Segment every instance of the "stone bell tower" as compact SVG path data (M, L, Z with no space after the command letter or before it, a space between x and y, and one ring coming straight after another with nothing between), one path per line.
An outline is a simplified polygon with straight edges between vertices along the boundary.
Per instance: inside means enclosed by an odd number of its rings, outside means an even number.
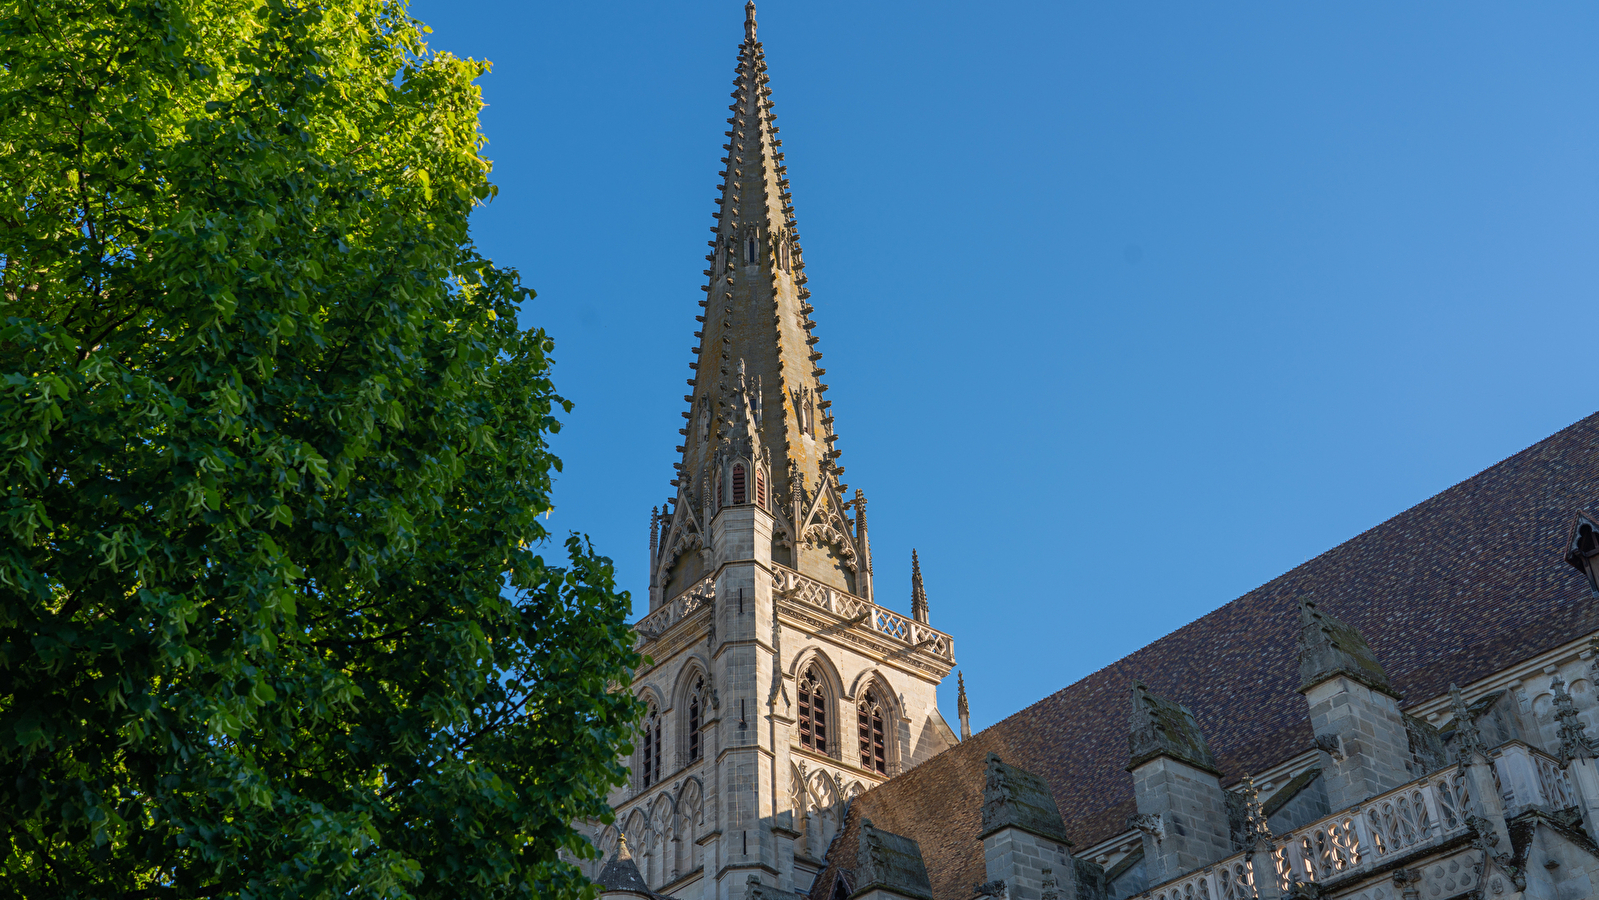
M650 515L650 612L636 624L641 650L650 660L631 686L650 708L632 759L633 785L612 798L617 824L593 832L605 859L616 862L622 833L639 875L652 891L684 899L735 900L754 890L765 898L808 888L840 827L848 798L957 743L937 709L936 689L954 665L952 639L929 625L927 594L919 568L907 597L915 615L894 613L876 603L864 494L847 495L799 238L763 50L749 3L732 94L704 284L671 495Z

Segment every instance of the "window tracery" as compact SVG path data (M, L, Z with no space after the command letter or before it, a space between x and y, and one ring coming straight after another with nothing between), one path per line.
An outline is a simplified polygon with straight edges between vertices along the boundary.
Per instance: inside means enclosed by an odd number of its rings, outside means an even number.
M828 739L827 700L822 681L813 663L806 668L799 681L798 692L798 733L800 746L824 754L828 753Z
M689 697L687 715L687 756L690 763L698 761L701 755L701 738L700 731L702 715L703 691L703 677L697 677Z
M651 702L645 718L642 746L641 787L647 787L659 781L661 776L661 759L663 749L661 741L662 733L661 717L655 705Z
M873 689L867 692L858 705L858 719L861 767L881 774L887 774L887 741L883 708L877 696L877 691Z

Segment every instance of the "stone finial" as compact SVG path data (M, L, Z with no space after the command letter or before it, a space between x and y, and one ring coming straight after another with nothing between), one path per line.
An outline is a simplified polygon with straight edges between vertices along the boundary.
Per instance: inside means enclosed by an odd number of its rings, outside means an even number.
M958 692L957 705L960 729L960 737L963 741L971 737L971 731L969 721L969 705L962 671L958 675Z
M1008 827L1013 827L1069 846L1062 817L1049 787L1043 778L1016 767L1003 763L997 754L989 753L986 758L987 766L986 781L983 794L981 838Z
M860 828L857 861L857 879L856 894L863 894L875 888L919 900L932 900L932 891L920 848L914 840L876 829L870 819L863 819Z
M929 612L927 598L919 565L917 551L913 548L912 555L912 586L911 609L913 618L925 624L929 622Z
M757 39L756 8L755 4L752 0L748 0L745 7L746 16L745 23L746 36L747 40L753 42Z
M1299 662L1302 692L1335 676L1342 675L1392 697L1398 698L1385 672L1362 635L1353 627L1322 611L1314 601L1308 598L1301 598L1299 602L1301 629L1299 640Z
M1132 706L1129 741L1130 753L1129 771L1158 756L1167 756L1214 774L1220 774L1208 745L1191 711L1181 704L1150 694L1141 682L1135 681L1132 687Z
M1470 764L1478 757L1485 761L1488 756L1488 749L1474 720L1458 686L1451 684L1449 690L1455 722L1457 756L1463 764Z
M1245 821L1241 841L1245 854L1246 864L1254 874L1259 900L1276 900L1282 893L1276 877L1273 837L1252 776L1244 776L1241 792L1244 800Z
M857 594L865 599L874 602L871 580L872 567L869 535L866 511L868 502L862 489L857 488L852 502L855 510L856 544L858 551Z
M1560 746L1559 755L1563 765L1574 759L1594 759L1593 749L1564 681L1557 672L1551 682Z
M1252 777L1246 775L1242 784L1242 795L1244 799L1245 817L1243 843L1245 848L1270 853L1272 849L1272 836L1265 813Z

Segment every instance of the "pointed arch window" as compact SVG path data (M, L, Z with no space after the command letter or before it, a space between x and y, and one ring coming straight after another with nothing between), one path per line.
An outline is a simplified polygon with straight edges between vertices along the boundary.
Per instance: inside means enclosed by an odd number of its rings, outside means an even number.
M798 692L799 721L798 726L800 746L825 754L828 752L828 737L827 698L815 665L806 668L799 681Z
M723 480L718 472L716 477L715 500L715 505L718 510L723 506Z
M751 236L747 239L746 246L746 262L753 265L757 260L757 242L755 236Z
M767 509L767 501L765 471L763 467L757 467L755 471L756 495L756 502L763 509Z
M688 704L687 719L687 756L690 763L700 760L701 754L701 739L700 730L702 717L703 689L703 678L697 678L691 691Z
M663 754L661 717L653 702L648 708L644 723L644 732L642 742L642 757L641 780L643 787L647 787L659 781L661 776L661 758Z
M858 718L860 755L862 767L880 774L887 774L887 754L884 710L877 695L877 691L873 689L868 692L858 705Z
M746 503L746 470L742 464L735 464L732 470L732 504L739 505Z

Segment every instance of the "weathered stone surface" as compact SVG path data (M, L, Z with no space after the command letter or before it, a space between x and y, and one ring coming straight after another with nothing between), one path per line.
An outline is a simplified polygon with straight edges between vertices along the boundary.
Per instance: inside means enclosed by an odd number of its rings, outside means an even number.
M921 900L932 900L932 891L920 849L914 840L876 829L868 819L861 823L857 859L857 884L854 896L858 897L874 890L879 890Z
M1314 601L1302 597L1299 605L1301 620L1299 660L1301 693L1337 675L1344 675L1369 687L1398 698L1383 667L1377 660L1365 638L1355 628L1322 611Z
M807 896L797 892L785 891L773 886L763 884L760 876L752 874L747 876L745 889L744 900L803 900Z
M982 819L982 838L1003 828L1014 827L1070 845L1059 810L1047 784L1041 777L1004 763L996 753L987 755L987 779L983 794Z
M1179 703L1150 694L1141 682L1133 682L1129 743L1131 759L1127 767L1129 771L1158 756L1167 756L1219 775L1214 758L1191 711Z

